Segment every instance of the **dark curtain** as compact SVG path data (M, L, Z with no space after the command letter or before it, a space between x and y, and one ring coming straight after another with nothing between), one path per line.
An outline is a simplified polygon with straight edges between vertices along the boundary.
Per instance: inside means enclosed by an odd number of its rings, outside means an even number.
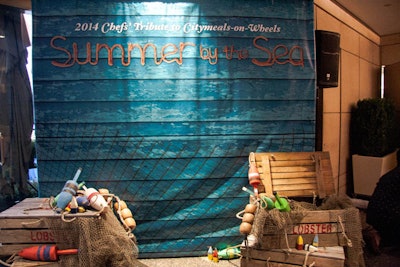
M0 124L1 164L0 191L2 204L0 208L3 208L10 203L23 199L32 194L28 182L29 164L31 160L32 150L32 144L31 137L33 126L33 113L32 92L26 67L27 61L27 48L30 44L25 22L23 15L23 11L15 8L0 5Z

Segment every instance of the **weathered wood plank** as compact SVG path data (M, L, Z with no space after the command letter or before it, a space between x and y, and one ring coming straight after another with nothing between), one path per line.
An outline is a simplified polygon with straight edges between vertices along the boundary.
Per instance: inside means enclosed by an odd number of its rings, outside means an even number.
M147 80L141 79L136 80L132 79L128 82L125 80L111 79L99 79L94 82L90 81L72 80L68 83L68 90L65 90L65 81L61 81L47 82L43 81L35 84L35 102L61 102L78 101L83 102L100 101L124 101L128 102L135 101L173 101L185 100L187 101L236 100L261 101L293 100L297 101L302 100L314 100L314 92L310 89L314 87L313 80L295 80L239 79L241 80L230 79L226 80L216 79L207 79L203 80L195 79L169 79L165 80L161 79L151 79ZM163 90L153 90L161 87Z
M307 177L316 177L315 168L310 168L298 167L286 168L286 167L283 169L278 169L272 168L273 173L271 177L274 179L285 178Z
M274 186L282 185L299 184L297 185L304 184L315 184L315 177L311 177L309 178L292 178L288 179L284 178L280 179L274 179L273 178L272 183Z
M140 60L132 61L129 66L122 66L120 61L114 61L112 66L109 66L107 60L99 60L98 65L92 65L88 64L82 65L75 64L69 68L67 73L64 68L59 68L52 65L51 60L39 59L34 60L38 69L34 72L37 74L37 81L53 81L70 80L76 74L83 80L103 79L109 77L113 77L113 79L151 79L155 77L158 79L191 79L194 75L199 79L247 79L251 78L258 79L287 79L287 73L290 73L292 79L315 79L314 67L309 65L301 66L294 66L289 64L285 64L261 67L254 64L250 61L243 61L238 62L220 59L217 64L211 65L208 60L199 59L185 58L183 64L179 65L175 63L162 63L159 65L155 64L153 59L147 61L142 66ZM55 62L61 63L66 60L60 60ZM266 61L266 59L261 60Z
M278 161L274 160L271 161L271 166L278 170L279 169L278 167L302 166L309 167L311 166L315 168L315 163L313 160L309 160L305 159L307 160L282 160Z
M65 122L63 123L85 122L89 123L102 122L147 122L162 121L166 122L171 121L177 122L188 121L239 121L245 120L262 121L269 116L279 116L281 120L310 120L314 109L312 101L260 101L256 102L252 101L241 101L233 111L230 102L222 101L183 101L171 102L153 101L151 102L108 102L106 106L104 102L90 102L86 103L76 102L71 102L63 103L64 109L57 109L58 103L37 103L38 110L36 118L40 120L47 118L48 123ZM199 109L208 111L197 115ZM85 117L79 116L86 113Z
M316 183L312 183L296 184L291 183L289 184L280 184L274 185L276 184L272 183L274 190L275 191L279 192L281 195L288 196L293 196L293 195L288 193L291 191L304 190L312 191L315 192L316 195L318 190L317 185ZM287 193L282 193L285 192Z
M295 160L293 161L299 160L301 161L306 160L310 160L314 161L315 158L312 153L306 152L297 152L293 153L281 152L260 152L256 154L256 161L261 161L261 158L265 156L269 156L272 162L273 161L277 161L275 162L284 161L282 162L286 161Z
M260 146L273 147L270 143L281 137L280 135L270 136L264 136L262 140L258 135L250 136L250 138L240 139L233 135L220 136L206 139L200 136L189 137L178 140L172 136L161 138L118 138L114 137L108 138L60 138L55 140L51 139L42 144L38 149L42 160L96 160L113 159L117 160L126 159L144 159L159 158L163 159L178 158L197 158L201 157L212 158L220 158L227 157L242 156L250 150L254 142L251 137L259 138L258 142ZM304 144L312 142L312 136L303 135L298 137L300 141ZM169 152L168 148L175 148Z
M265 265L267 261L278 263L283 263L301 266L304 266L304 262L306 259L306 255L307 251L293 250L289 251L275 250L260 250L252 248L248 249L242 248L242 255L246 255L242 260L242 262L245 262L247 257L252 263L249 265L244 265L247 266L257 266L255 262L253 265L253 261L258 261L263 260ZM318 252L310 253L307 258L307 265L313 262L318 266L343 267L345 258L344 254L343 247L335 246L337 247L324 247L322 252Z
M313 151L315 140L315 71L313 2L309 0L248 2L199 0L182 2L171 1L161 2L151 1L143 2L99 1L89 0L84 2L33 0L34 28L34 80L40 186L42 195L56 195L67 180L71 178L78 167L84 167L80 178L92 187L107 187L129 202L138 224L135 234L139 237L141 256L193 255L204 252L205 244L215 244L221 241L236 244L241 241L235 214L249 199L240 187L247 184L246 155L251 151ZM172 29L150 29L168 24L178 28ZM122 56L130 43L134 50ZM217 27L196 31L200 27L212 25ZM173 230L175 236L167 235L166 227ZM96 56L96 44L104 46ZM138 53L145 45L149 45L145 53ZM144 27L134 30L136 21ZM106 50L115 45L111 54ZM56 36L64 36L55 38L52 48L51 39ZM226 30L229 25L237 28Z
M279 248L287 248L286 238L284 233L278 235L266 235L262 237L262 248L267 250ZM324 244L320 247L327 246L335 246L342 245L340 246L346 245L346 240L341 233L332 233L328 234L318 234L319 244ZM288 235L287 241L291 248L294 248L298 238L298 235ZM307 244L312 244L312 241L315 235L313 234L302 234L302 237L306 245Z
M253 121L237 122L228 121L210 122L191 122L189 126L187 122L148 122L144 123L134 122L126 122L122 123L116 122L104 122L100 124L95 122L91 123L74 122L64 123L51 123L52 127L48 127L48 123L36 123L36 130L40 135L41 139L50 137L55 138L75 137L86 138L101 138L118 139L122 140L129 137L129 141L135 142L139 142L144 139L139 137L152 136L156 132L159 137L166 136L196 136L200 132L207 133L212 136L221 135L232 135L236 136L245 135L260 136L265 135L265 129L277 127L279 125L281 133L267 135L278 137L287 134L298 133L299 138L312 138L315 126L311 121L276 121L268 117L271 121L266 120L260 121ZM251 128L251 133L248 132Z

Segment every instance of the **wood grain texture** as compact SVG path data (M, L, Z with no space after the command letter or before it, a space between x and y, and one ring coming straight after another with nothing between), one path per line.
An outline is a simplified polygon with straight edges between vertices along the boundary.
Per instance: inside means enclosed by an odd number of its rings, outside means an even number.
M261 152L255 154L255 159L260 175L262 182L261 191L271 195L276 191L281 195L289 197L299 197L304 196L311 197L316 196L323 198L330 195L335 194L336 190L334 184L329 152Z
M180 1L67 1L33 0L33 65L36 129L40 187L42 196L56 195L67 180L72 178L77 168L83 168L80 178L93 187L105 187L127 201L139 226L135 229L142 256L203 255L206 247L219 242L238 243L241 239L235 214L243 208L249 197L240 189L247 184L247 155L252 151L313 151L315 139L315 72L313 4L312 0L260 1L212 1L206 0Z

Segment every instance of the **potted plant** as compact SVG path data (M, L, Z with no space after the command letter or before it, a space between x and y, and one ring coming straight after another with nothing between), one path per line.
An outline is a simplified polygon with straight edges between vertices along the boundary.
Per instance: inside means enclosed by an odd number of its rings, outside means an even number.
M380 177L384 174L397 166L397 149L399 140L398 129L396 122L396 115L394 103L390 99L384 98L366 98L358 101L356 107L352 110L350 131L351 137L351 147L353 171L354 194L371 196Z

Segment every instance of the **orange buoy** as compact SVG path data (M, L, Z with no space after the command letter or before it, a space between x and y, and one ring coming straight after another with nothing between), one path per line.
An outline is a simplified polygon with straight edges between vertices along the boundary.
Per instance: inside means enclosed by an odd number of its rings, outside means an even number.
M246 205L245 208L245 212L249 213L253 213L253 214L255 213L257 209L257 205L250 203Z
M133 217L131 210L128 208L123 208L125 209L121 210L121 215L123 219L124 219L128 218Z
M243 216L242 221L245 222L252 224L254 220L255 216L253 213L244 213Z
M120 210L124 210L122 209L127 208L127 205L125 201L121 200L119 202L115 202L114 205L115 212L116 211L118 211L120 205Z
M100 194L105 195L109 195L110 193L108 189L104 188L99 188L98 191Z
M241 234L246 234L246 235L250 233L252 229L252 224L251 224L247 222L242 222L240 225L240 226L239 230Z
M133 217L129 217L125 219L124 218L124 223L132 230L134 230L136 227L136 222Z
M78 253L78 249L74 249L58 250L58 248L54 245L38 245L40 246L35 246L22 249L18 254L21 257L25 259L37 261L57 261L59 255L71 255L76 254Z

